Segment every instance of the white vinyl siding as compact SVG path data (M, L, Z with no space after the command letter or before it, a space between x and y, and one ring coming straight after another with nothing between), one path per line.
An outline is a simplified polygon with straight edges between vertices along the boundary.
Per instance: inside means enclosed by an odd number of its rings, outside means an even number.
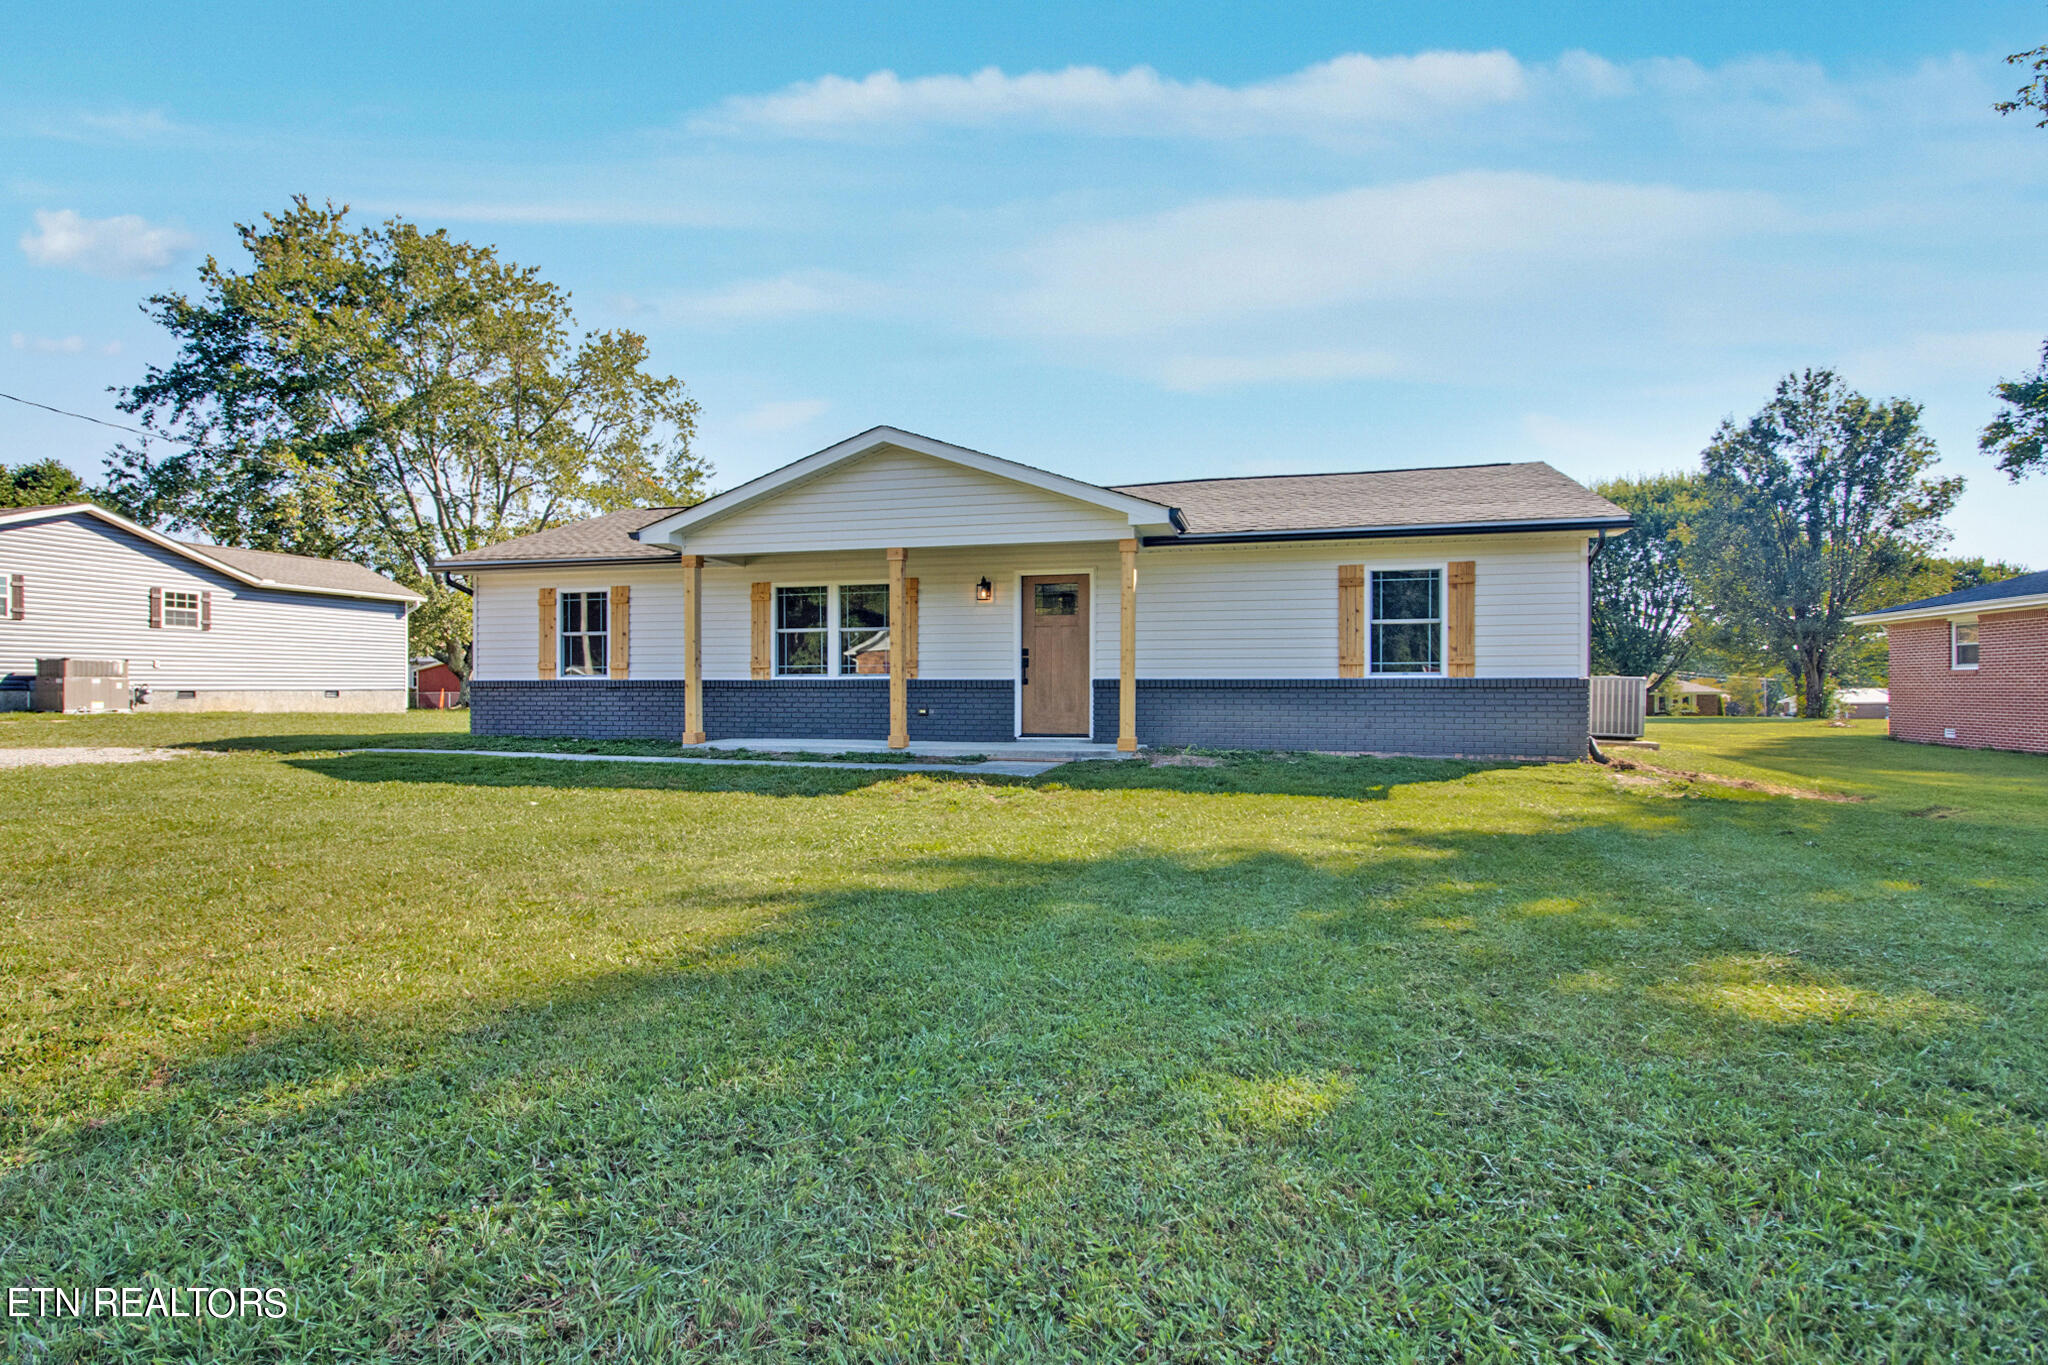
M32 674L37 657L126 659L133 684L164 696L180 691L405 689L408 684L407 632L403 604L249 587L93 518L74 514L0 527L0 560L28 578L27 618L0 630L0 672ZM178 594L210 594L210 629L150 627L150 589L162 588L168 603Z
M1127 518L1103 508L913 452L890 448L838 466L685 533L683 550L714 556L893 546L926 547L1117 539L1132 534Z
M1475 672L1478 677L1584 677L1585 617L1584 535L1558 534L1196 547L1149 547L1139 554L1138 673L1147 678L1333 678L1337 676L1337 565L1407 568L1464 559L1475 560ZM919 676L923 678L1013 678L1017 657L1018 579L1028 575L1091 572L1093 675L1113 678L1118 654L1118 553L1113 542L910 550L904 572L919 580ZM682 570L666 565L477 571L476 676L481 679L534 679L537 675L536 594L541 587L598 589L615 583L631 586L633 606L633 679L682 678ZM850 553L763 555L744 564L707 564L703 570L704 668L709 679L745 679L751 675L751 583L830 585L885 582L888 564L880 547ZM986 575L996 588L994 602L976 603L973 585Z

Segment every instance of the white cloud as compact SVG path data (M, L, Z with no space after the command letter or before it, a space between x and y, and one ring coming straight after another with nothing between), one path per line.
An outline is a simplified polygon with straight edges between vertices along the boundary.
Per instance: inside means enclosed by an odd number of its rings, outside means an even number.
M1436 52L1387 57L1347 54L1272 80L1233 86L1168 78L1147 65L1116 72L1088 65L1010 75L993 66L967 75L947 74L905 79L886 69L856 80L833 75L795 84L771 95L732 97L692 124L698 132L752 128L797 135L831 135L887 127L1019 124L1107 133L1225 137L1277 132L1328 133L1414 124L1451 110L1489 106L1520 99L1527 90L1523 65L1507 52Z
M57 338L26 334L16 330L9 339L14 350L44 353L79 354L86 349L85 339L75 334Z
M34 118L20 125L24 131L39 137L80 143L142 142L158 141L188 131L175 123L160 110L115 109L102 111L91 111Z
M703 323L735 323L772 320L802 315L846 311L876 300L881 291L870 283L829 271L795 271L772 277L739 281L716 289L668 297L654 305L666 320Z
M820 398L762 402L733 419L733 426L742 431L757 435L777 434L797 429L810 424L830 409L830 403Z
M90 220L69 209L56 211L40 210L34 214L36 227L18 240L22 250L35 264L57 268L68 268L108 277L136 277L164 270L195 244L190 235L173 228L151 224L136 214Z
M1023 329L1047 335L1131 335L1369 300L1495 300L1576 280L1590 288L1595 268L1651 258L1681 243L1721 237L1783 220L1767 196L1646 184L1570 180L1527 173L1468 172L1310 197L1215 200L1136 220L1071 230L1024 254L1025 284L1005 309Z
M1403 371L1401 359L1386 350L1288 350L1269 354L1219 355L1183 355L1169 357L1158 366L1158 379L1167 388L1185 393L1272 383L1311 383L1350 379L1387 378Z

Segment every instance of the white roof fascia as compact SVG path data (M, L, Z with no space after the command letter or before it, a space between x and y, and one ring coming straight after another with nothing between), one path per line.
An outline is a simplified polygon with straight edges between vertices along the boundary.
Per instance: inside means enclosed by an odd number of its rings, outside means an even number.
M2030 594L2022 596L1985 599L1974 602L1904 611L1884 611L1853 615L1847 618L1852 625L1877 625L1945 619L1973 618L1989 614L2048 607L2048 594Z
M210 569L245 585L269 590L409 603L425 602L425 598L412 592L386 593L297 584L256 576L207 555L197 547L173 540L89 502L0 511L0 527L16 522L83 513L90 515L159 547L204 565Z
M1179 531L1172 508L997 457L886 426L879 426L819 451L698 504L641 528L633 535L642 542L666 543L679 533L734 512L838 465L885 447L896 447L1124 514L1131 526Z

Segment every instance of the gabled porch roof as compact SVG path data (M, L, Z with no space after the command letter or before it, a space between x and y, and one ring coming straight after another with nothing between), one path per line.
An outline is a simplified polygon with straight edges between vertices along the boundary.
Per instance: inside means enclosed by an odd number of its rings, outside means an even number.
M877 426L695 505L655 520L635 531L634 538L646 544L686 543L691 533L859 459L887 449L906 451L1099 508L1123 518L1135 535L1173 535L1183 528L1178 512L1170 506L889 426Z

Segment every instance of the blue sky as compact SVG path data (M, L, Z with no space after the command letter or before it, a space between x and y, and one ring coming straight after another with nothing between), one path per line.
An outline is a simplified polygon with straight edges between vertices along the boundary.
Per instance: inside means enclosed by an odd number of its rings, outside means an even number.
M1954 547L2048 566L2048 476L2012 486L1975 449L1994 380L2030 368L2048 331L2047 132L1989 109L2018 82L2001 56L2048 40L2048 6L1964 1L1952 4L1023 6L555 6L42 5L14 13L0 66L0 390L113 418L108 393L167 352L137 306L151 291L188 287L202 254L234 252L233 228L303 192L488 240L571 291L585 327L632 326L705 406L700 443L726 487L874 423L890 423L1102 482L1540 458L1581 479L1691 465L1721 417L1755 411L1787 369L1832 364L1864 392L1920 399L1949 469L1970 479ZM95 474L109 432L0 402L0 461L56 456Z

